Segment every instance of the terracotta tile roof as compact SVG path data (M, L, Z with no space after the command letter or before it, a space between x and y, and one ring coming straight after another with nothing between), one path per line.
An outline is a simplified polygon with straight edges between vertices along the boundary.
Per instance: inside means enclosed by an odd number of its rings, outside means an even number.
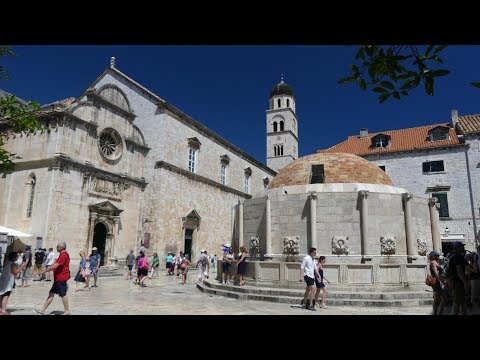
M374 133L369 133L367 138L360 138L359 135L349 136L347 140L342 142L327 149L321 150L317 150L317 153L328 152L341 152L359 155L364 155L382 153L390 153L399 151L412 150L426 148L433 148L443 146L448 146L461 144L454 129L447 123L443 123L411 128L385 131ZM448 127L449 131L450 140L429 141L429 131L439 126L444 127ZM386 148L376 148L372 146L372 138L380 134L390 136L390 146Z
M458 126L460 131L465 134L468 133L480 132L480 114L476 114L474 115L470 115L462 116L458 118Z
M290 163L283 168L279 172L270 183L269 189L286 186L297 185L305 185L310 183L312 165L318 165L322 164L324 167L324 183L359 183L393 185L392 181L386 173L373 163L353 154L341 153L318 153L302 157Z

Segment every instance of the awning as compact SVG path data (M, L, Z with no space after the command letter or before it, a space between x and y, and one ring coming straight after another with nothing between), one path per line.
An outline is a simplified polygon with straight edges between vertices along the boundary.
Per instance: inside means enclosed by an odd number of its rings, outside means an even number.
M33 235L16 230L11 228L5 227L0 225L0 234L7 234L8 236L23 237L29 237L33 236Z

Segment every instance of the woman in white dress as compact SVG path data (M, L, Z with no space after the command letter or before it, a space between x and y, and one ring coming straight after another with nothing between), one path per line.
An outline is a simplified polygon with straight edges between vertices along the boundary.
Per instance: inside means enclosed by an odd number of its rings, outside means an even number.
M7 304L12 290L15 286L15 279L16 275L20 273L26 266L27 262L22 263L18 268L15 262L16 262L18 255L16 252L11 252L8 256L4 266L4 270L0 278L0 300L1 302L0 315L10 315L10 313L6 311Z

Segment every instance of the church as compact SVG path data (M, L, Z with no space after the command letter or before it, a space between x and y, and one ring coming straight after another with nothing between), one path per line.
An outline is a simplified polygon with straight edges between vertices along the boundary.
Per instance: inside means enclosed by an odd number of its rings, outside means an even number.
M53 248L59 241L65 241L72 258L76 259L81 249L89 253L92 247L97 247L102 257L102 265L110 265L124 259L131 249L137 250L142 244L150 253L157 252L161 258L170 251L176 253L183 251L193 259L203 248L212 254L218 252L222 243L238 243L238 238L243 236L243 229L237 225L238 205L256 195L262 194L279 170L298 157L298 121L295 111L295 97L293 91L283 80L272 89L266 114L266 166L120 71L112 58L108 67L80 95L43 106L40 118L41 129L35 132L9 135L5 140L5 149L20 156L13 172L3 174L0 178L0 220L3 225L32 234L34 238L25 238L26 242L35 247Z

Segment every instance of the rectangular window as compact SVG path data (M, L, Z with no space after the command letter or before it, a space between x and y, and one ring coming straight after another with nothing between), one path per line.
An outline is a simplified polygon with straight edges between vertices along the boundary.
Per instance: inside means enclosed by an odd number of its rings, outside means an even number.
M422 166L423 173L438 172L444 171L444 161L442 160L438 160L440 161L434 161L424 162Z
M223 163L221 163L221 174L220 181L221 179L221 184L226 185L227 179L227 164Z
M244 191L245 193L249 193L250 187L249 185L250 181L250 176L246 174L245 173L244 184Z
M432 197L436 197L438 199L440 206L439 213L439 217L442 218L449 217L448 201L447 197L447 193L432 193Z
M312 165L311 170L311 175L310 184L320 183L324 183L324 165L322 164L320 165Z
M188 170L194 173L196 172L196 151L194 148L190 147L189 148L189 155Z
M379 168L385 172L385 166L378 166Z

